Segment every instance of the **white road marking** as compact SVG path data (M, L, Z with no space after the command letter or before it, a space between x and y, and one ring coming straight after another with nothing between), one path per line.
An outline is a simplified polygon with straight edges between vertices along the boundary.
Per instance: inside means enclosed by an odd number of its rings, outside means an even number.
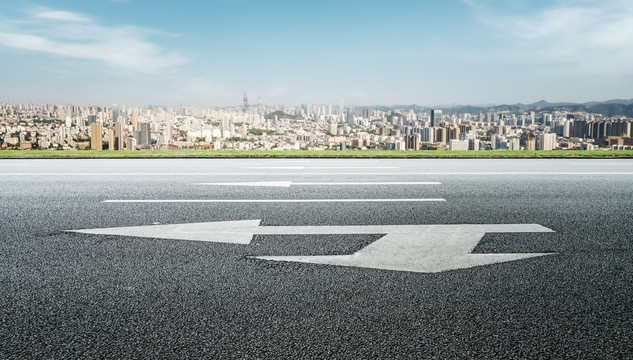
M401 199L396 198L398 199L161 199L163 200L149 199L125 200L124 199L110 200L102 201L105 203L333 203L372 202L445 202L445 199L433 198Z
M549 255L552 253L475 254L471 253L482 237L487 233L524 232L554 232L552 230L537 224L488 224L466 225L381 225L357 226L259 226L261 220L233 221L197 223L74 230L67 231L80 233L139 237L165 239L203 241L242 244L249 244L252 240L253 235L291 235L358 234L387 234L380 239L351 255L299 256L254 256L250 258L272 261L281 261L346 266L410 272L438 272Z
M312 166L308 167L300 166L259 166L255 167L243 167L246 169L294 169L298 170L313 169L398 169L401 167L393 167L395 166L388 167L384 167L370 166L366 167L352 166Z
M509 224L507 225L447 225L403 226L335 227L294 227L281 227L273 231L274 227L262 227L257 234L295 234L386 233L388 234L368 246L350 255L300 256L253 256L252 258L264 260L345 266L400 271L432 273L524 259L553 254L547 253L470 254L485 233L500 232L553 232L552 230L536 224Z
M286 169L302 170L306 168L303 166L271 166L269 167L262 166L258 167L243 167L246 169L281 169L288 170Z
M292 183L291 181L275 181L271 182L239 182L217 183L195 183L191 185L220 186L232 186L255 187L290 187Z
M41 176L45 177L52 176L68 176L72 177L83 176L115 177L128 176L232 176L258 176L289 175L302 176L306 175L315 176L368 175L395 176L409 175L424 176L461 176L465 175L482 176L512 176L521 175L525 176L542 175L551 175L555 176L568 175L578 176L599 175L601 176L608 175L618 176L623 175L633 175L633 172L627 172L304 172L300 173L294 172L229 172L219 173L211 172L189 173L154 173L150 172L140 173L0 173L0 176ZM346 169L351 169L347 166Z
M293 186L296 185L300 186L327 185L343 185L341 186L350 185L441 185L441 182L291 182Z
M314 158L316 159L304 160L273 160L273 162L286 163L311 163L315 164L332 163L337 163L344 162L345 164L354 163L363 163L361 164L370 163L378 163L378 160L346 160L342 159L338 160L339 159L322 159ZM345 161L339 161L341 160Z
M628 165L633 165L633 162L613 162L607 161L609 162L605 162L599 161L601 162L595 161L590 161L592 160L585 162L577 162L572 164L575 165L586 165L590 166L599 165L608 165L613 166L613 165L617 166Z
M234 186L257 187L279 187L302 186L344 186L367 185L441 185L441 182L304 182L282 181L278 181L274 182L239 182L217 183L195 183L191 185L221 186Z
M71 232L93 234L112 235L182 240L203 241L228 243L243 244L250 244L253 235L252 229L257 228L261 220L247 220L245 221L234 221L180 224L121 227L94 229L72 230L65 230Z

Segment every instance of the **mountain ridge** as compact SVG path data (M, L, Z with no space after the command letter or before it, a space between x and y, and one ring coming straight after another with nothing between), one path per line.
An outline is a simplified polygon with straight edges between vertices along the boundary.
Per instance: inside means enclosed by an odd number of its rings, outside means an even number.
M477 113L497 112L502 111L514 112L537 111L568 111L573 112L584 111L590 113L594 113L601 114L608 117L619 116L633 117L633 99L613 99L602 101L592 101L583 103L565 102L560 102L552 103L545 100L541 100L527 104L520 103L512 104L465 105L452 104L443 106L423 106L415 104L405 105L381 106L370 106L364 107L387 111L392 111L397 109L403 111L423 111L433 109L439 109L443 110L444 114Z

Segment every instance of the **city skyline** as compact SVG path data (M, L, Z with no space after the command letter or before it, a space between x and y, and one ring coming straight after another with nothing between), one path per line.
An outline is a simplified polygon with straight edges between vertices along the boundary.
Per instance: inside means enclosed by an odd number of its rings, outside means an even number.
M213 104L219 106L237 105L244 90L250 95L253 104L261 97L265 103L305 103L373 105L419 104L433 107L455 102L463 105L531 103L544 99L553 102L581 102L633 97L633 71L628 64L633 61L633 3L619 0L597 1L504 1L456 0L438 3L365 1L301 3L289 1L217 1L180 5L164 1L39 1L31 4L10 0L0 3L0 63L7 69L0 92L2 102L121 104Z
M344 150L351 149L370 150L516 150L593 149L631 150L633 122L630 116L609 113L616 109L610 104L597 105L595 113L590 105L572 110L568 107L542 109L519 107L494 107L481 112L472 107L445 113L438 109L374 109L367 107L344 106L342 101L339 106L306 104L297 106L269 105L225 107L180 106L176 108L158 106L140 107L113 104L110 108L101 106L0 103L0 149L44 149L141 150L225 149L248 150ZM617 108L631 107L616 104Z

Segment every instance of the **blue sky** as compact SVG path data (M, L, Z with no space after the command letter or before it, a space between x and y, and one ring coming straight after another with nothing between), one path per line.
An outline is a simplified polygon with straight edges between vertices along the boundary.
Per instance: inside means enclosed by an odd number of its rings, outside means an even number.
M207 0L203 1L131 0L71 0L41 1L3 0L0 4L0 63L3 68L0 101L28 101L48 103L203 104L226 105L239 104L245 90L253 103L260 97L264 103L339 103L363 105L416 104L425 105L511 103L541 100L578 102L633 97L633 3L629 0L564 0L557 1L499 0L392 1L364 0Z

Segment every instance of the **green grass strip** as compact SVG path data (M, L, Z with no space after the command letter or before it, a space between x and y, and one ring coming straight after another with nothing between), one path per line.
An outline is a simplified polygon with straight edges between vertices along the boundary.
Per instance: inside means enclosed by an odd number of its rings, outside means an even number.
M421 151L370 150L349 150L343 151L325 150L321 151L315 150L181 150L155 150L121 151L64 150L0 150L0 158L199 158L336 158L600 158L633 157L633 150L600 150L584 151L580 150L524 151L508 150L464 151L427 150Z

